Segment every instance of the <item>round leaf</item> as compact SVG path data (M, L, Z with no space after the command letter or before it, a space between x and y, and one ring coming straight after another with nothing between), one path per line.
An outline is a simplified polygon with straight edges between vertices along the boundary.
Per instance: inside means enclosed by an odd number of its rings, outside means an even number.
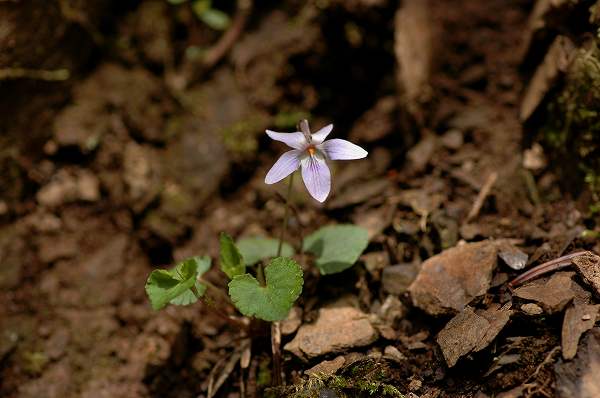
M304 250L313 254L316 256L316 264L320 271L323 275L341 272L349 268L354 265L368 244L368 231L361 227L354 225L333 225L321 228L309 236L305 238L303 244Z
M279 241L275 239L259 237L251 237L238 240L237 246L245 262L246 266L251 266L263 259L276 257L279 243ZM283 242L281 256L286 257L292 257L294 254L294 249L288 243Z
M225 233L221 233L220 238L220 265L221 269L230 279L238 275L244 274L246 272L244 259L231 237Z
M259 282L251 274L238 275L229 282L229 293L235 306L243 315L256 317L267 321L278 321L286 318L293 304L301 294L303 283L303 273L301 268L294 260L284 257L279 257L272 260L265 270L266 286L260 286Z
M207 287L197 282L197 278L204 273L210 268L211 261L209 257L192 257L181 262L169 270L162 269L153 271L148 278L145 288L147 294L151 302L153 309L158 310L164 307L169 303L181 305L187 305L197 301L198 297L202 296ZM191 289L195 286L196 292Z

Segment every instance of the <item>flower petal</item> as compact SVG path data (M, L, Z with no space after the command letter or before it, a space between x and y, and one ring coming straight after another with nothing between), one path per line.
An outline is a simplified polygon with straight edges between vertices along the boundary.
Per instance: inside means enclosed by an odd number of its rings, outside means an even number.
M270 169L265 178L265 184L272 184L276 183L280 181L298 169L300 165L300 158L303 151L297 150L291 150L283 154Z
M282 142L291 147L295 149L302 149L306 147L307 143L303 133L301 132L285 133L281 133L269 130L266 130L266 133L274 140Z
M368 152L359 146L352 143L346 140L340 139L332 139L324 142L318 146L318 149L325 153L328 159L335 160L349 160L365 158L367 156Z
M333 124L330 124L326 126L317 131L316 133L312 134L312 142L314 145L318 145L322 143L331 132L333 128Z
M331 184L331 176L330 171L323 157L319 155L309 156L301 160L301 167L303 180L311 196L319 202L324 202L330 192Z

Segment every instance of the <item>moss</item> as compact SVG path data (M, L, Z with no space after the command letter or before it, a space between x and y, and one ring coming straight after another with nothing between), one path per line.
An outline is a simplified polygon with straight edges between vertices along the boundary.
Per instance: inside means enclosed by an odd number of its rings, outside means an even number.
M268 125L268 117L261 114L255 114L231 125L221 131L223 142L226 147L233 155L246 156L255 154L258 148L258 137L263 131L264 126Z
M301 398L318 398L322 396L335 396L339 398L379 397L402 398L404 397L397 388L390 384L390 375L386 364L368 359L353 364L342 370L339 375L332 375L318 374L312 375L307 379L293 386L280 389L273 389L269 392L276 397ZM323 395L326 391L327 395Z
M593 194L593 203L600 204L600 55L599 42L593 42L588 48L579 50L565 79L563 87L549 103L547 109L546 123L541 130L541 139L552 161L561 174L562 180L566 182L568 188L577 191L586 185Z
M49 359L45 353L41 352L26 352L23 356L23 366L25 371L33 375L37 375L41 374L44 369L49 362Z

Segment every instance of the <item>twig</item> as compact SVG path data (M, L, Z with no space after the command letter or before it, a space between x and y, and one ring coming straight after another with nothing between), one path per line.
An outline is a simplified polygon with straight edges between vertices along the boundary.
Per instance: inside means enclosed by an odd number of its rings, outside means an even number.
M582 255L589 253L588 251L579 251L552 260L541 264L530 269L517 277L508 283L508 286L511 290L523 283L538 277L549 272L563 268L572 264L573 259Z
M23 79L29 79L49 81L63 81L69 79L70 73L68 69L44 70L21 68L0 68L0 80Z
M493 186L496 181L498 176L497 172L492 172L488 177L485 182L480 191L466 219L467 223L476 217L477 217L486 199L489 195Z
M231 25L228 30L224 33L216 44L207 50L202 60L204 68L209 69L218 63L220 59L224 57L235 42L245 27L248 17L250 14L253 4L252 0L237 0L237 10Z
M209 379L207 395L208 398L212 398L227 379L232 372L235 367L236 363L240 360L241 356L241 352L246 348L243 344L239 349L232 353L232 354L220 373L219 378L215 381L215 377L221 365L225 362L226 358L221 359L215 366L209 375Z

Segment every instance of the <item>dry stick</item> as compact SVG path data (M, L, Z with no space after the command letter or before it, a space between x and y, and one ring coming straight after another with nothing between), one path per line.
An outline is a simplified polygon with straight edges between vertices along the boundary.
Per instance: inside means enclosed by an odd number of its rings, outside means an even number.
M496 181L498 176L497 172L492 172L488 177L485 182L480 191L466 219L466 223L470 222L473 219L478 215L483 205L485 200L489 195L492 188Z
M563 268L572 264L572 260L575 258L588 253L587 251L579 251L552 260L531 268L526 272L520 275L508 283L509 289L512 289L520 285L525 282L538 277L546 273Z
M22 68L0 68L0 80L23 79L30 79L48 81L63 81L69 79L70 75L70 71L67 69L45 70Z
M237 10L230 28L225 32L214 46L208 49L202 61L203 65L206 69L209 69L215 65L230 49L245 27L247 20L252 8L252 0L238 0L237 5Z
M271 324L271 344L273 360L273 384L277 386L281 385L283 380L282 373L281 352L280 348L281 344L281 325L280 321L276 321ZM290 207L290 199L292 191L294 173L292 173L289 179L288 188L286 196L285 209L282 228L280 234L277 252L277 257L281 256L282 249L286 231L287 231Z

